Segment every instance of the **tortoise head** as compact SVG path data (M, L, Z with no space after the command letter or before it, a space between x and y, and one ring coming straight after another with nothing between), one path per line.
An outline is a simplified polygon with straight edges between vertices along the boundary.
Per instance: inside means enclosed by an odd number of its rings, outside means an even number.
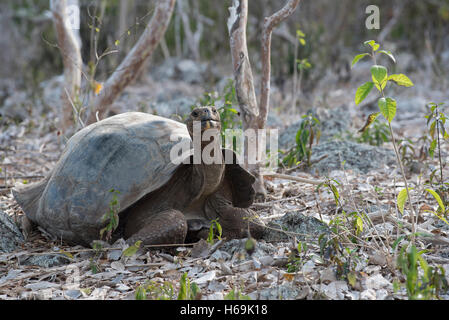
M201 107L197 107L193 109L186 121L186 126L192 138L193 134L193 127L195 122L201 123L201 133L208 129L216 129L220 131L221 129L220 115L218 111L215 107L211 106L203 106Z

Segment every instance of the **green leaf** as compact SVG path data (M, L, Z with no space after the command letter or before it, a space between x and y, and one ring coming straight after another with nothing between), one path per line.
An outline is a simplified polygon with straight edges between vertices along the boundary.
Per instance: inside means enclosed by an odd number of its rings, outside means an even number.
M357 282L357 278L355 272L349 272L347 275L347 279L349 284L350 284L352 288L353 287L355 286Z
M356 105L360 104L367 96L370 92L372 89L374 85L373 82L367 82L356 89L355 100Z
M122 256L129 257L133 256L138 250L142 242L142 241L138 240L140 241L135 242L135 244L129 247L123 251Z
M380 98L378 101L378 105L381 112L385 119L390 122L394 119L396 112L396 102L394 99L390 98Z
M370 70L372 75L373 81L376 84L382 86L382 90L385 87L387 78L387 70L385 67L378 65L373 65Z
M299 38L299 43L300 41L301 45L305 46L306 45L306 41L302 38Z
M116 40L115 42L115 46L119 46L120 42L120 40Z
M429 133L433 140L435 137L435 133L436 123L438 122L434 121L430 126L429 131Z
M254 238L250 237L249 237L245 243L245 248L246 252L250 255L255 251L257 245L257 241Z
M438 193L431 189L424 189L431 194L432 194L432 195L437 201L441 210L441 212L445 212L445 207L442 200L438 194Z
M404 187L399 193L397 197L397 204L399 211L403 214L405 203L408 197L407 191Z
M146 300L146 291L144 287L140 286L136 289L135 295L135 299L138 300Z
M364 44L364 45L368 45L375 51L377 51L379 49L380 45L373 40L367 40L369 41L365 41Z
M296 34L298 38L302 38L306 36L305 35L299 28L297 31L296 29Z
M429 154L431 158L434 158L434 152L437 146L437 140L433 139L435 140L432 140L429 148Z
M403 74L393 74L388 77L388 80L392 80L393 81L398 85L408 87L414 86L413 82L405 75Z
M396 61L394 57L390 51L383 50L379 50L379 52L384 54L391 58L392 59L395 64L396 62Z
M358 233L364 232L363 231L363 220L358 216L356 219L356 226Z
M375 112L377 113L373 113L368 116L364 126L357 132L363 132L367 130L369 126L373 123L380 113L381 112Z
M360 54L354 57L353 62L352 60L351 68L360 60L364 58L366 56L370 54L366 53L362 53L364 54Z

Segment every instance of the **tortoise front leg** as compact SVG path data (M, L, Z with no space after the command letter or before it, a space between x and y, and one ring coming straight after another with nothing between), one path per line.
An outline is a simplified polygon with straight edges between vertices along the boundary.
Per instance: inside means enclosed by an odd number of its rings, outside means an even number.
M211 220L219 218L218 221L222 227L223 232L223 236L229 239L236 238L242 238L250 236L257 239L262 237L265 229L263 222L259 219L254 211L248 208L242 208L234 207L231 202L219 193L217 193L212 195L207 199L205 207L205 215Z
M143 219L138 219L138 221L127 221L125 228L125 237L128 244L133 244L140 239L144 245L163 244L173 244L184 243L187 233L187 222L182 212L174 209L170 209L156 213L152 213Z

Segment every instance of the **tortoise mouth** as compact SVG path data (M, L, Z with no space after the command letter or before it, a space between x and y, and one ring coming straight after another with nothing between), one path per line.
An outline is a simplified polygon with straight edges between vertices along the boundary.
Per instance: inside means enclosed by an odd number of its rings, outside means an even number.
M204 130L210 129L213 128L220 128L220 122L212 119L204 119L202 120L201 121L201 129Z

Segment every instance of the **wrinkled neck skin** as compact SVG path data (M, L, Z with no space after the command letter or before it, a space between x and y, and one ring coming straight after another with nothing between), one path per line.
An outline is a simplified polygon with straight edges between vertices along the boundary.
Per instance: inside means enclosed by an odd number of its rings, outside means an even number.
M197 161L193 164L196 168L198 170L203 172L205 181L203 196L211 194L217 190L222 181L224 173L224 164L221 146L221 138L220 133L217 129L217 134L204 139L206 141L201 141L201 144L194 144L194 151L196 152L200 146L201 154L200 158L197 153Z

